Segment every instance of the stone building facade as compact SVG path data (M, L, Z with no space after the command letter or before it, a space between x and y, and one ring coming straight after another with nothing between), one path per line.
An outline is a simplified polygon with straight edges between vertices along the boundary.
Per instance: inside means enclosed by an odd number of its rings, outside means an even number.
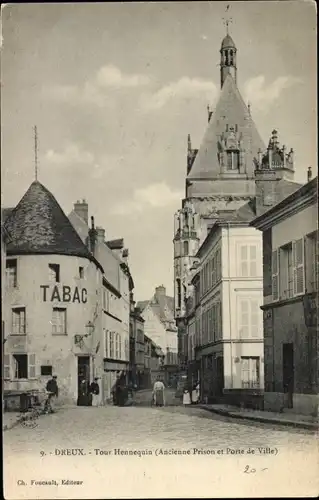
M79 384L83 378L88 381L93 377L101 375L103 362L97 348L101 339L102 323L101 296L103 269L81 240L51 193L40 182L34 181L16 207L12 211L4 224L11 236L11 242L7 245L5 295L3 306L3 313L7 326L7 336L4 348L4 386L5 394L23 392L30 389L43 390L52 373L58 376L61 402L77 403Z
M318 281L319 277L318 254L317 201L317 178L311 180L297 191L251 222L254 227L262 231L263 243L263 311L265 378L265 389L264 404L266 410L279 411L287 411L308 414L318 414L318 372Z

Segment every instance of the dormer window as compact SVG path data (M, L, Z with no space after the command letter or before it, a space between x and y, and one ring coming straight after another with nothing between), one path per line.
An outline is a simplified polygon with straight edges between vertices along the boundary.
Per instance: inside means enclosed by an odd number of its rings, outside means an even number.
M234 170L238 170L239 168L239 151L227 151L227 170L231 171Z

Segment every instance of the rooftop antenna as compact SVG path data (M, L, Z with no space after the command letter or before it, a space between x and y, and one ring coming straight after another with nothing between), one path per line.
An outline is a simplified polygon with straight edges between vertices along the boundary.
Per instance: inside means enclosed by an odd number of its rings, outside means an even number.
M37 127L35 124L34 129L34 145L35 163L35 179L37 182L38 178L38 142L37 131Z
M225 12L225 17L223 17L223 21L225 26L226 26L226 33L228 36L229 32L229 24L233 23L232 22L232 18L230 16L230 5L227 5Z

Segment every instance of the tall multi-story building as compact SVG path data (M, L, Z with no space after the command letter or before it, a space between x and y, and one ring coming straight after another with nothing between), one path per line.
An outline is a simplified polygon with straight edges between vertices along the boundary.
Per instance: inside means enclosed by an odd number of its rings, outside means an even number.
M190 360L196 377L208 371L215 380L219 377L218 390L211 387L208 392L225 391L226 387L239 389L238 384L243 388L241 376L235 377L240 365L248 373L258 373L259 386L262 387L262 366L241 359L249 356L228 353L227 363L224 359L214 361L215 370L211 362L200 360L211 349L215 330L220 337L220 343L230 339L232 347L239 332L234 331L235 324L230 325L230 308L234 301L239 283L249 302L241 307L256 308L262 292L262 275L260 265L256 264L255 275L242 276L240 260L261 262L262 245L260 236L249 227L249 221L300 187L294 180L294 152L279 145L277 130L273 130L267 149L259 134L251 114L250 106L245 103L237 86L238 72L237 47L228 32L221 44L220 55L220 72L221 86L220 95L214 111L208 110L208 124L201 146L195 150L188 135L185 197L182 201L182 207L175 215L174 252L175 316L178 329L178 351L180 368L187 369ZM213 304L206 304L206 300L218 290L213 282L218 274L221 288L220 304L221 312L217 314ZM231 256L226 249L228 238L236 240L238 246L242 237L243 250L237 250L229 245ZM220 257L211 258L220 237ZM258 337L259 349L262 349L262 336L259 330ZM192 340L196 337L196 345L190 348L189 333ZM195 346L198 360L188 358L190 351L194 359ZM256 324L260 325L261 318L257 314ZM239 345L243 346L245 338L241 338ZM253 309L248 315L253 320ZM226 293L227 282L231 291ZM226 354L226 343L222 350ZM215 345L215 356L218 350Z
M124 239L106 241L104 228L97 227L90 230L88 223L88 205L86 200L75 202L73 211L69 215L69 219L84 243L94 234L94 244L92 251L96 259L103 267L104 273L102 284L102 319L103 341L100 348L103 354L104 366L102 379L103 387L103 398L105 403L110 400L112 388L119 373L126 373L127 382L129 377L130 347L130 335L129 331L130 317L130 295L135 286L128 266L128 251L124 246ZM92 221L94 226L94 220L91 216Z
M266 410L294 412L317 416L318 410L318 344L318 284L319 274L318 253L317 194L318 182L315 178L252 221L251 225L262 231L263 245L263 308L265 380L264 406Z

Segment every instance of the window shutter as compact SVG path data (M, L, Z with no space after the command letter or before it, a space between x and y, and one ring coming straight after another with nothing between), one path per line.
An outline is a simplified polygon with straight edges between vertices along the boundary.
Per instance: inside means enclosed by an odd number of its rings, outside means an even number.
M251 300L250 304L251 308L250 315L250 336L254 338L258 338L259 336L259 313L260 309L259 308L259 304L257 300Z
M272 253L272 297L274 301L279 299L279 273L278 258L278 254L279 254L278 250L274 250Z
M241 245L240 248L240 276L245 277L249 276L248 275L248 249L247 245Z
M11 359L10 354L5 354L4 357L4 370L3 375L4 379L10 380L11 378Z
M293 271L294 281L294 295L304 294L304 243L303 238L292 242L293 256Z
M28 354L28 378L36 378L36 361L35 354Z
M247 299L241 299L240 304L240 313L239 328L240 338L250 337L249 336L249 300Z
M257 274L257 249L256 245L250 245L250 259L249 261L250 271L249 275L252 276L256 276Z

